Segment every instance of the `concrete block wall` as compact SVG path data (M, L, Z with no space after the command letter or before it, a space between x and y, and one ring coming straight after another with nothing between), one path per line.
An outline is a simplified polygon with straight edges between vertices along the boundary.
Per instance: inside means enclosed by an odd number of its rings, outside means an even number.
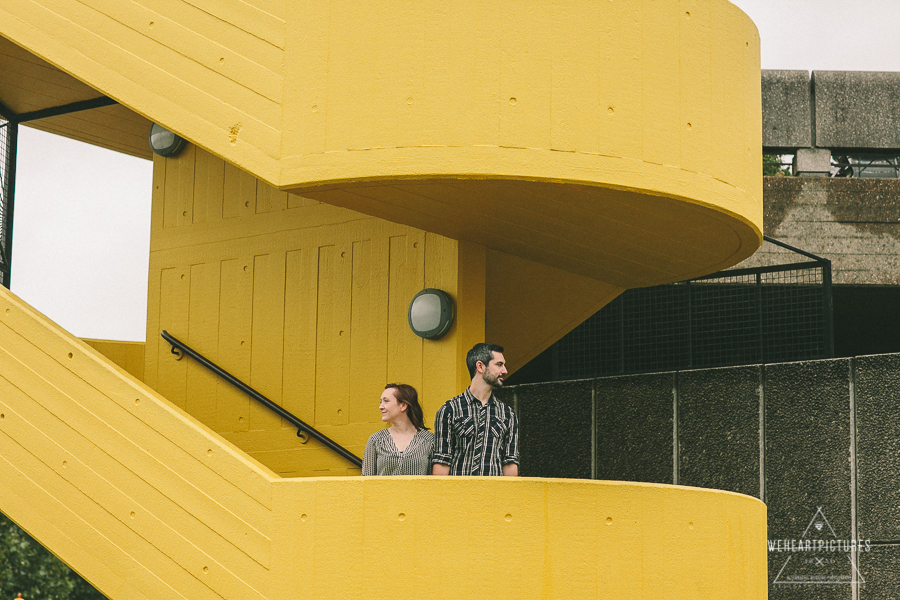
M766 152L791 152L796 149L814 147L831 149L883 151L900 149L900 105L896 100L900 91L900 73L889 72L804 71L763 70L761 80L761 90L763 113L763 146Z
M763 146L767 148L783 148L788 149L812 147L810 76L809 72L804 70L764 70L762 73L761 88L763 112Z
M900 179L765 177L764 182L764 234L830 260L833 264L833 283L837 285L900 285ZM740 264L739 268L777 264L806 260L789 251L765 242L754 255Z
M771 599L816 598L883 600L900 596L900 484L900 353L856 358L715 369L514 386L502 390L503 399L516 406L521 422L521 473L526 476L573 477L667 483L734 491L762 498L768 506L768 540L795 540L817 535L842 540L868 540L870 551L855 552L856 573L846 554L838 551L825 557L836 562L817 566L813 559L826 555L769 551L769 593ZM798 569L847 577L843 583L773 583ZM811 528L819 509L835 534Z
M900 90L900 73L886 72L815 71L811 74L815 122L814 145L826 148L867 149L884 150L900 148L900 104L896 101Z

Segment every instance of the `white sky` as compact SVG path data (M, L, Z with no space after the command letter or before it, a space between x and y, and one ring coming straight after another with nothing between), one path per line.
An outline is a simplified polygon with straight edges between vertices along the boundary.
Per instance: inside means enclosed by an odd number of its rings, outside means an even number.
M896 33L900 22L900 2L892 0L731 0L754 21L760 33L761 43L761 65L763 69L878 71L900 71L900 36Z
M12 291L78 337L140 341L145 340L152 163L20 126L12 263ZM757 24L761 39L762 69L900 71L900 0L733 0Z
M75 335L87 338L145 341L152 177L152 162L29 128L20 126L15 196L11 284L13 292Z

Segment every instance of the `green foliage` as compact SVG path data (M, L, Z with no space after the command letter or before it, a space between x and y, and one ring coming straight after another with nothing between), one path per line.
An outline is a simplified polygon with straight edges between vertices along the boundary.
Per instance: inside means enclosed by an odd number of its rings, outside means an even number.
M106 600L104 596L16 525L0 512L0 596L3 600L14 599L20 592L24 600Z
M790 167L782 167L781 162L781 156L775 155L769 155L763 154L763 176L791 176Z

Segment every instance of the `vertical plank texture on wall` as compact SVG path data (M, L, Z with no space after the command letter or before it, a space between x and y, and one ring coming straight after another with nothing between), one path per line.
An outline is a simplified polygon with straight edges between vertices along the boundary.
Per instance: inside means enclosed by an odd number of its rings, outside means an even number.
M283 407L308 423L316 422L316 353L317 339L318 253L317 249L290 250L286 255L286 274L284 308L283 392Z
M192 217L192 208L194 188L194 163L196 151L194 145L190 144L177 158L166 160L166 168L163 227L168 228L180 226L191 223Z
M187 338L182 340L213 362L218 362L217 344L218 334L220 271L218 261L198 264L190 266L190 284L189 325ZM215 422L217 379L216 375L198 363L184 359L187 364L187 373L186 410L205 423Z
M390 268L388 328L390 332L388 351L388 378L395 382L406 383L421 390L422 376L422 340L409 329L407 322L407 308L414 295L423 289L424 279L424 233L412 232L408 235L390 237Z
M178 338L184 338L188 332L189 320L189 278L185 268L168 268L161 271L160 278L160 294L162 299L160 307L160 327ZM179 407L185 408L187 361L184 359L176 361L171 357L169 344L158 345L160 356L158 370L158 391Z
M453 390L457 387L458 371L467 369L462 363L465 355L458 352L456 337L450 334L458 327L458 317L450 332L439 340L433 340L423 343L422 387L419 391L427 425L431 426L429 419L433 422L434 415L443 402L449 399L446 390ZM458 241L428 233L425 238L424 274L425 278L424 287L439 289L449 293L458 306Z
M387 236L380 235L372 239L356 241L352 243L351 334L349 362L351 375L349 386L349 423L363 423L377 421L380 416L377 405L386 381L388 326L388 289L389 281L387 265L389 250Z
M252 325L251 339L252 343L250 386L278 404L282 404L282 390L284 291L285 263L284 254L280 252L255 256L253 270ZM283 425L279 416L258 402L252 401L250 405L250 429L257 430L275 429Z
M484 334L484 248L463 264L456 241L281 192L196 147L190 159L161 159L156 162L151 255L151 283L148 329L166 329L231 374L360 456L368 435L383 427L377 401L387 382L409 383L419 390L429 426L438 405L459 391L465 351ZM277 472L287 476L356 474L359 470L317 442L302 439L275 414L189 359L174 360L167 344L148 344L150 379L162 393L204 423ZM443 340L422 341L408 327L407 310L412 297L427 286L439 288L458 298L461 277L474 296L461 303L465 343L460 342L455 325Z
M222 216L224 193L224 174L225 164L223 159L214 156L206 152L196 152L195 167L192 219L193 223L213 222L221 220Z
M221 261L221 284L219 342L218 353L220 366L239 379L246 382L250 381L250 372L252 309L252 287L253 283L252 262L250 257ZM242 393L232 386L223 383L218 389L218 398L216 430L222 432L245 431L249 430L249 397Z
M287 192L280 191L273 187L263 182L259 182L257 188L257 201L255 209L256 213L264 213L282 211L286 209L288 203Z
M350 345L350 299L348 293L351 271L350 244L342 244L334 246L321 246L318 251L319 256L317 346L316 391L316 425L342 425L348 422L348 398L350 377L348 360Z
M248 173L226 162L224 169L223 217L228 219L246 216L252 214L255 209L257 186L257 179Z

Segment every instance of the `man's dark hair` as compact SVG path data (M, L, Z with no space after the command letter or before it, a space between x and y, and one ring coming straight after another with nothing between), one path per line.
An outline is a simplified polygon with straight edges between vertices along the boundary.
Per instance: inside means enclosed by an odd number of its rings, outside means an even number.
M486 367L493 358L493 352L504 353L504 347L495 344L479 343L469 350L466 358L466 362L469 372L470 378L474 378L476 371L476 366L477 362L482 362Z

